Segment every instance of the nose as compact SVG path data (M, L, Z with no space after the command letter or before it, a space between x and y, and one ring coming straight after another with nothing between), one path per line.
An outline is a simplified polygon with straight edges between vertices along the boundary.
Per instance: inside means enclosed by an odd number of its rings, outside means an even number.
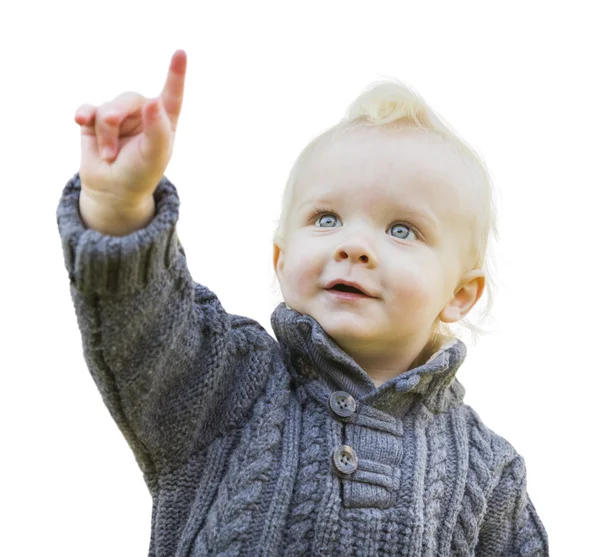
M373 252L364 241L357 239L348 239L341 244L335 251L334 259L339 262L348 258L353 263L363 263L371 267L375 266L377 262Z

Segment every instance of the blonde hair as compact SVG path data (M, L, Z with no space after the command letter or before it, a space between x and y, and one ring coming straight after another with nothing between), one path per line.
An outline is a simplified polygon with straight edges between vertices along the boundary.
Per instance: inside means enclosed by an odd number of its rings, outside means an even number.
M314 138L299 155L290 172L283 194L281 215L274 233L274 242L284 247L288 215L294 199L294 188L301 168L314 151L324 142L332 142L352 130L378 127L387 128L409 129L419 134L430 136L431 132L441 138L460 155L473 171L473 193L479 206L473 217L473 242L468 256L470 268L483 270L485 280L486 303L477 320L478 324L470 321L467 316L455 324L470 331L475 344L479 335L489 334L481 325L490 317L496 287L492 269L494 265L489 239L498 239L497 218L493 181L484 161L425 101L418 93L394 78L371 83L351 104L341 121ZM428 356L439 349L446 342L460 336L451 324L443 323L436 319L432 336L414 364L419 365L427 360Z

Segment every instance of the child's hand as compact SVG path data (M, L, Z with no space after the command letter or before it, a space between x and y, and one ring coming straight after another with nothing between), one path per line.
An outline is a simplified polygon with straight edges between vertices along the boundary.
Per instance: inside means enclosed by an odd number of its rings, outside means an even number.
M81 163L79 172L83 191L97 201L112 204L136 204L151 196L163 175L172 154L177 124L182 105L187 58L185 51L179 50L173 54L165 85L159 97L150 99L133 92L123 93L111 101L97 107L87 104L79 107L75 115L75 120L81 127ZM107 148L110 154L103 155Z

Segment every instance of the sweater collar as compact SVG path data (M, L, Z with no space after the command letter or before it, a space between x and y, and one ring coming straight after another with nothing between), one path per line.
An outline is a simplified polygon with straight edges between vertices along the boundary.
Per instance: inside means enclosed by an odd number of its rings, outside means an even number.
M466 345L459 339L452 339L433 355L423 364L389 380L377 388L363 368L332 339L312 316L297 312L282 302L275 309L271 318L271 325L286 358L290 372L299 383L309 383L321 378L320 389L324 398L333 391L340 390L348 392L358 401L380 406L389 410L406 408L405 403L414 401L417 396L433 412L441 412L462 402L465 392L464 388L455 377L466 356Z

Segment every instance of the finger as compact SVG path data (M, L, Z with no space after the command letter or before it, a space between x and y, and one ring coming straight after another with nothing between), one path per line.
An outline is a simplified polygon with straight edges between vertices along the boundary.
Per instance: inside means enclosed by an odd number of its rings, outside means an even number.
M109 159L114 155L118 144L119 127L122 117L121 113L112 107L105 107L98 110L95 122L95 131L97 139L99 153L102 158Z
M173 54L166 80L160 98L165 111L171 123L172 130L175 131L183 102L184 87L187 64L187 55L184 50L179 49Z
M81 147L81 165L85 164L90 155L97 152L97 141L95 127L96 109L95 105L87 104L80 106L76 111L74 119L75 118L76 123L80 125Z
M169 126L169 122L167 117L160 97L151 100L146 104L142 110L143 126L143 137L140 146L143 156L148 160L157 160L163 158L165 150L168 150L169 136L168 130Z
M122 122L128 116L140 111L142 106L148 100L144 96L134 92L124 92L113 100L98 107L96 114L95 130L98 142L98 147L100 156L108 160L117 155L119 145L118 141L120 133L120 127Z
M92 128L92 132L95 118L96 110L95 106L90 104L84 104L79 107L76 111L74 116L75 122L81 126L88 127ZM91 130L87 130L88 134Z

